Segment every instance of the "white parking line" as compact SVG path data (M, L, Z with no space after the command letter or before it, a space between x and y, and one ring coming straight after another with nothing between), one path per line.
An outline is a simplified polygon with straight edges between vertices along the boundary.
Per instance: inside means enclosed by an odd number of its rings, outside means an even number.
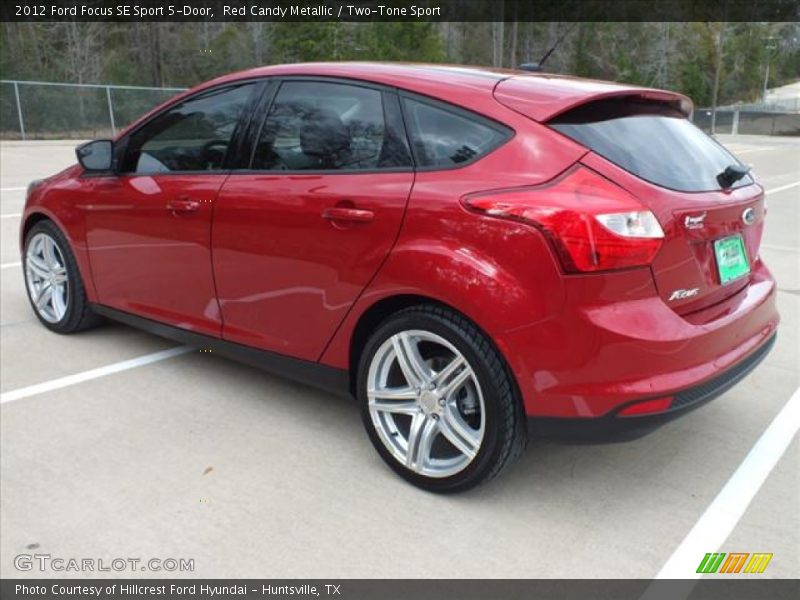
M760 147L758 148L747 148L740 150L735 150L733 153L739 155L766 151L780 149L776 147Z
M26 189L26 187L3 187L5 188L0 188L0 192L21 191L27 190Z
M796 187L800 186L800 181L796 182L770 189L765 192L767 195L772 194L779 192Z
M716 552L727 539L768 476L785 452L800 428L800 389L799 387L764 432L728 481L657 575L656 579L696 579L702 576L696 570L703 556L709 552Z
M0 218L4 219L17 218L22 217L21 213L12 213L8 214L4 214L0 215Z
M194 348L187 346L181 346L161 351L75 374L14 390L0 394L0 404L14 401L95 379L123 371L154 363L191 352Z
M0 264L0 269L4 270L10 268L18 267L21 266L21 262L15 262L11 263L5 263L1 265Z

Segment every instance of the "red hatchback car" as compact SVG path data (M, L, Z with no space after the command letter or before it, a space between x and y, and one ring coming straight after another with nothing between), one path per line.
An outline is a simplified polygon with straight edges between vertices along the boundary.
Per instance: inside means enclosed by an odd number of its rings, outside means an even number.
M21 230L26 286L35 313L46 327L61 334L80 331L105 316L357 398L373 445L391 468L416 485L439 492L462 490L494 477L524 450L530 427L538 435L571 430L639 434L720 394L754 368L772 348L778 323L775 282L758 254L765 212L764 191L735 157L689 122L690 101L677 93L559 76L429 65L327 63L260 68L223 77L194 88L150 112L113 140L98 140L77 148L79 164L30 186Z

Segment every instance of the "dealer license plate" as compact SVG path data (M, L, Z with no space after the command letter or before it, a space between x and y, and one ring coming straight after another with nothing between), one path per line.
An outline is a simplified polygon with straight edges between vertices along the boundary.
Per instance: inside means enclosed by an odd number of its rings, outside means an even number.
M721 284L725 284L738 279L746 275L750 272L750 268L744 243L741 235L737 234L729 237L714 241L714 248L719 275Z

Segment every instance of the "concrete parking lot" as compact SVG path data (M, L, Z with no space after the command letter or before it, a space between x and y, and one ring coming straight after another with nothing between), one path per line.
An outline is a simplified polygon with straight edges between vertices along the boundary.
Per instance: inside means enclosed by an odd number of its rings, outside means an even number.
M466 494L444 498L411 488L384 466L364 435L356 404L196 350L94 377L96 369L172 348L173 343L114 323L73 337L51 334L37 322L25 297L16 235L27 183L74 163L73 142L5 142L0 144L1 232L0 360L3 400L0 415L0 577L86 576L76 572L19 572L13 558L23 553L68 558L194 558L194 573L90 573L95 576L297 577L330 578L519 578L558 577L651 578L659 573L690 578L706 551L774 553L763 577L800 578L800 445L795 438L772 470L763 468L767 443L753 449L800 384L800 139L721 135L721 141L752 165L768 193L769 209L762 253L778 279L782 324L775 350L752 375L716 401L640 440L620 444L574 445L532 441L523 459L498 480ZM75 374L71 385L32 388ZM750 504L739 517L736 503L755 494ZM784 411L777 424L785 428L791 415Z

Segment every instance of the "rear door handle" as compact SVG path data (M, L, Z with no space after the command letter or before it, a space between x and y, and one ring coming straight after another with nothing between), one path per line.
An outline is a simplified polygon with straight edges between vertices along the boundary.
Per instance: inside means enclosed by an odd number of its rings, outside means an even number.
M200 205L198 201L187 199L177 199L168 201L166 209L175 212L193 212L198 210Z
M347 207L330 207L323 210L322 217L327 220L364 223L371 222L374 217L373 211Z

